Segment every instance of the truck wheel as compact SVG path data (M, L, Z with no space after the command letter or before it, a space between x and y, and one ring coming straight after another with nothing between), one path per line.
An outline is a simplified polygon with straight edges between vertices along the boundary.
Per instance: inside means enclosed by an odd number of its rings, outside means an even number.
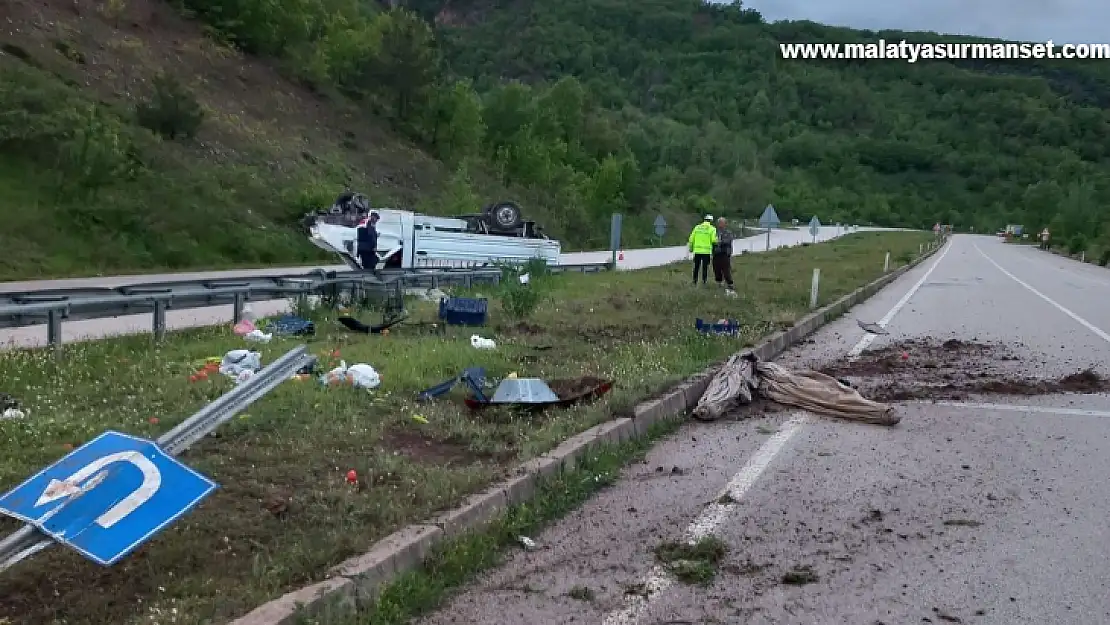
M490 223L495 229L502 230L510 230L518 227L522 224L521 212L520 208L514 203L506 201L493 204L487 207L485 212Z

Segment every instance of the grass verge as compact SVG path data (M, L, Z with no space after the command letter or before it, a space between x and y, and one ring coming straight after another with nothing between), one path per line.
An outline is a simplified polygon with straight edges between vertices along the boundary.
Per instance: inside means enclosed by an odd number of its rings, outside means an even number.
M475 350L468 341L475 328L455 328L429 333L416 326L401 327L387 336L351 334L324 317L310 346L324 361L368 362L380 372L383 386L372 392L320 386L313 381L285 383L257 405L187 452L182 460L217 480L222 488L195 511L116 566L103 570L60 547L44 552L0 580L0 622L47 624L170 622L187 623L222 622L284 592L320 579L329 567L364 550L399 527L450 507L499 477L519 461L542 454L567 437L630 410L635 403L805 315L813 267L821 267L821 305L881 276L884 255L889 251L894 266L911 261L928 233L856 233L830 243L738 257L733 262L739 299L725 298L720 288L690 286L689 262L644 271L544 277L537 309L524 319L506 314L520 298L491 299L489 326L477 332L498 341L496 350ZM30 413L25 420L0 422L5 453L0 462L0 485L12 485L108 427L153 438L232 387L229 379L189 382L197 361L244 345L224 327L174 333L156 347L144 336L69 345L58 360L39 350L0 353L1 390L16 396ZM414 394L471 366L483 366L492 378L517 373L547 379L592 376L616 380L616 390L594 404L530 414L494 409L472 414L455 397L417 404ZM694 332L694 318L738 318L744 329L739 337L710 337ZM297 341L277 339L261 348L264 363L289 350ZM415 318L434 316L431 304L416 308ZM354 487L343 479L351 468L361 477Z

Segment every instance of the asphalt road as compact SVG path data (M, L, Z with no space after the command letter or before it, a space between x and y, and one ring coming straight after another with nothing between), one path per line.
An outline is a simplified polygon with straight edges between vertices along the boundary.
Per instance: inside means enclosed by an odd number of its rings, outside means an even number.
M71 288L106 288L173 280L199 280L221 278L236 278L307 273L313 267L282 267L264 269L105 277L0 283L0 293ZM62 341L67 342L93 339L116 335L145 333L151 330L151 314L142 314L64 323L62 327ZM166 317L167 327L172 330L229 323L232 318L232 305L168 311ZM617 262L618 269L629 270L646 268L683 260L687 257L686 247L674 247L625 250L624 259ZM0 330L0 349L7 347L32 347L46 344L46 325L38 325L19 328ZM798 230L776 230L771 233L770 249L791 246L814 240L806 227ZM607 262L611 259L611 251L564 253L559 262L565 265ZM290 309L287 299L251 303L252 309L259 317L280 314ZM735 254L767 250L767 235L761 235L734 241ZM845 234L844 228L825 226L820 229L817 241L827 241ZM327 270L350 270L346 265L323 267ZM862 227L853 231L887 230L891 229Z
M1110 457L1110 397L1104 395L972 396L947 402L897 402L902 421L895 427L864 425L792 411L742 415L710 424L690 423L653 449L644 463L627 468L619 483L534 538L540 550L512 552L505 566L483 577L422 623L656 625L697 623L898 625L924 623L1097 625L1110 622L1110 561L1107 557ZM1105 305L1110 272L990 238L958 235L939 253L781 358L780 363L794 368L846 362L851 351L865 361L873 351L911 339L1004 342L1015 360L980 362L970 355L966 368L989 367L1048 380L1092 365L1105 375L1110 356L1110 310ZM679 582L657 564L651 551L657 544L713 535L730 549L711 584L705 587ZM855 319L885 322L891 335L866 340ZM805 585L785 584L782 576L798 567L808 567L817 579ZM726 491L736 503L716 504ZM907 363L920 356L911 346Z

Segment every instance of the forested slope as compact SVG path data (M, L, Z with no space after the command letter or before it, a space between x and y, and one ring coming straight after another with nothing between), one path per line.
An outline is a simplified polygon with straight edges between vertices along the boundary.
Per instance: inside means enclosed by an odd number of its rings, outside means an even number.
M1110 193L1106 108L1110 95L1106 69L1089 62L789 62L778 57L777 43L929 37L828 28L810 23L765 24L756 12L691 0L498 0L413 0L394 10L375 0L110 0L76 4L68 0L11 0L0 10L0 135L0 278L148 269L319 261L296 228L296 216L331 199L346 181L370 194L375 203L443 213L469 210L494 199L516 199L572 249L605 246L609 212L627 213L629 247L645 243L655 214L667 215L678 238L700 212L752 218L769 202L785 217L920 227L941 221L984 232L1009 223L1054 227L1057 240L1098 253L1108 244L1101 217Z

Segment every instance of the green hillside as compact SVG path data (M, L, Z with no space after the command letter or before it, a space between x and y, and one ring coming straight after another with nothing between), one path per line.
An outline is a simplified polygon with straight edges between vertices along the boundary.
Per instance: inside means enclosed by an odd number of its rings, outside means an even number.
M0 31L0 220L0 279L166 269L320 262L295 225L304 210L329 203L346 183L368 193L376 204L440 213L468 212L491 200L514 199L573 250L606 246L609 212L625 211L629 247L646 243L655 214L666 214L677 238L702 211L751 218L772 201L782 216L921 228L940 220L984 232L1011 223L1053 227L1056 241L1100 255L1110 241L1098 215L1110 196L1106 107L1110 100L1110 72L1083 61L851 62L781 60L776 42L850 42L877 38L923 40L928 36L860 32L799 22L766 25L755 11L688 0L566 0L556 3L461 0L413 0L392 11L373 0L113 0L74 4L71 0L10 0L0 10L10 28Z

